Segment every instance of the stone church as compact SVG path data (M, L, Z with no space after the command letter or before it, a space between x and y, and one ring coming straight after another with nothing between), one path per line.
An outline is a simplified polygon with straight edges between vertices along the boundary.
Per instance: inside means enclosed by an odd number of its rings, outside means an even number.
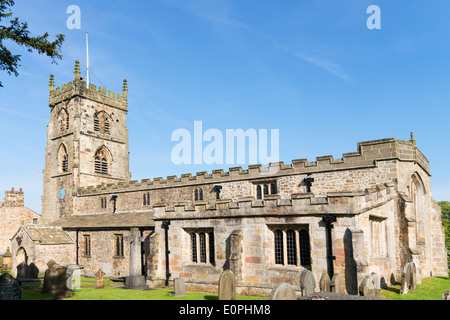
M337 273L345 280L347 293L354 293L364 276L376 273L384 285L400 281L402 269L407 262L415 262L419 277L446 276L448 270L440 208L431 196L430 163L418 148L413 136L407 141L390 138L358 143L356 152L345 153L338 159L328 156L317 157L313 162L303 159L292 160L291 164L272 163L268 166L250 165L245 169L240 167L178 176L130 181L128 132L126 123L128 86L124 79L122 93L118 94L85 82L80 76L79 65L76 61L73 81L56 88L51 74L49 100L50 120L47 127L41 226L22 226L11 240L14 267L22 262L18 252L25 252L29 263L33 262L43 273L50 258L63 265L77 264L83 267L83 272L92 274L102 267L109 276L127 277L132 269L137 270L149 286L158 286L179 277L185 278L187 287L215 291L219 277L228 268L236 275L238 293L267 293L279 282L289 282L298 292L301 270L311 270L317 280L325 272L331 277ZM139 245L137 262L131 262L132 242Z

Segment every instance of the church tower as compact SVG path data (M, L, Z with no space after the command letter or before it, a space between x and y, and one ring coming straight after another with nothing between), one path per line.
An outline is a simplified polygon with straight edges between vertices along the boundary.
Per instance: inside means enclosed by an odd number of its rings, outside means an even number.
M47 126L47 143L45 156L44 183L44 188L42 200L42 221L43 225L72 214L76 210L74 196L78 188L88 186L129 181L130 177L129 166L129 156L128 133L126 124L127 104L127 81L123 80L123 89L122 94L118 94L101 87L97 89L95 85L91 84L87 88L85 81L80 76L79 60L75 61L74 80L55 89L53 75L50 75L49 90L50 121Z

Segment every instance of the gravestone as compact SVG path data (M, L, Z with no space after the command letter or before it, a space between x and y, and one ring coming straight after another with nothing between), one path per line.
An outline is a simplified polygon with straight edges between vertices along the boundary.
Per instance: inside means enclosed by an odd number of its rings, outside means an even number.
M294 289L291 285L287 283L281 282L276 285L272 291L270 295L269 300L297 300L297 297Z
M417 285L416 270L415 264L412 262L407 262L404 267L403 270L402 274L401 287L400 294L407 294L410 289L415 290Z
M52 266L51 279L51 285L52 299L57 300L70 297L72 296L72 291L68 288L67 284L69 276L67 272L67 267L56 264Z
M0 275L0 300L21 300L22 298L22 289L20 286L18 281L8 273L4 273Z
M75 289L80 289L81 287L81 271L82 267L78 265L69 265L67 269L67 274L68 272L69 277L67 285L70 290Z
M129 274L125 280L125 287L129 289L148 289L148 286L146 284L145 277L142 273L141 262L141 244L144 240L144 238L140 236L140 232L138 228L131 228L130 232L130 236L125 238L126 241L130 242L130 264L129 262L130 269Z
M105 273L105 277L111 277L112 275L112 268L111 263L103 263L101 268L104 273Z
M221 300L236 300L236 278L234 274L231 270L225 270L221 275L219 279L218 292L218 299Z
M327 272L325 270L322 274L320 279L319 282L320 291L323 292L330 292L331 290L330 285L331 287L331 282Z
M377 274L373 273L372 274L365 277L362 281L359 288L359 292L361 296L369 297L374 298L380 298L380 291L381 291L379 278Z
M104 287L104 279L105 271L104 273L102 269L99 269L95 275L96 276L96 280L95 289L103 289Z
M38 279L39 277L39 270L35 264L33 263L31 263L27 269L26 272L28 280L29 279Z
M184 296L186 295L185 288L185 279L183 278L175 278L174 281L174 296Z
M339 274L335 274L332 279L331 282L331 292L342 294L345 294L346 292L345 287L345 283L343 279Z
M26 279L27 277L27 271L29 267L25 262L23 262L18 265L17 266L17 279Z
M441 300L450 300L450 291L444 291L442 296Z
M302 296L305 296L313 294L315 292L316 284L313 273L312 272L308 270L304 270L301 274L300 279L300 285Z
M48 268L45 272L44 276L44 280L42 289L41 293L43 294L50 293L51 291L51 273L53 265L57 264L56 263L54 260L50 260L47 264Z

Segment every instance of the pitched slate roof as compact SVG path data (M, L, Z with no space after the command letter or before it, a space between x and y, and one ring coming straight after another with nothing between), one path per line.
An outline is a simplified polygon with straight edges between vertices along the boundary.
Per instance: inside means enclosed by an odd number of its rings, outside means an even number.
M33 241L39 241L43 245L71 244L73 244L73 240L71 238L62 228L52 227L27 226L26 226L23 226L24 231L26 232Z
M65 229L70 229L87 228L91 229L110 228L120 228L143 227L154 227L153 211L141 211L139 212L126 212L118 213L96 214L83 214L71 215L71 216L62 218L52 223L51 225L57 227L61 227Z

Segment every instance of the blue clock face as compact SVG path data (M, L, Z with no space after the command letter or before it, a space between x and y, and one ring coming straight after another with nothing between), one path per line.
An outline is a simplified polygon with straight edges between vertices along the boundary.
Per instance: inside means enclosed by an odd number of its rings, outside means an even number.
M61 188L59 192L59 199L62 200L65 198L65 189L63 188Z

